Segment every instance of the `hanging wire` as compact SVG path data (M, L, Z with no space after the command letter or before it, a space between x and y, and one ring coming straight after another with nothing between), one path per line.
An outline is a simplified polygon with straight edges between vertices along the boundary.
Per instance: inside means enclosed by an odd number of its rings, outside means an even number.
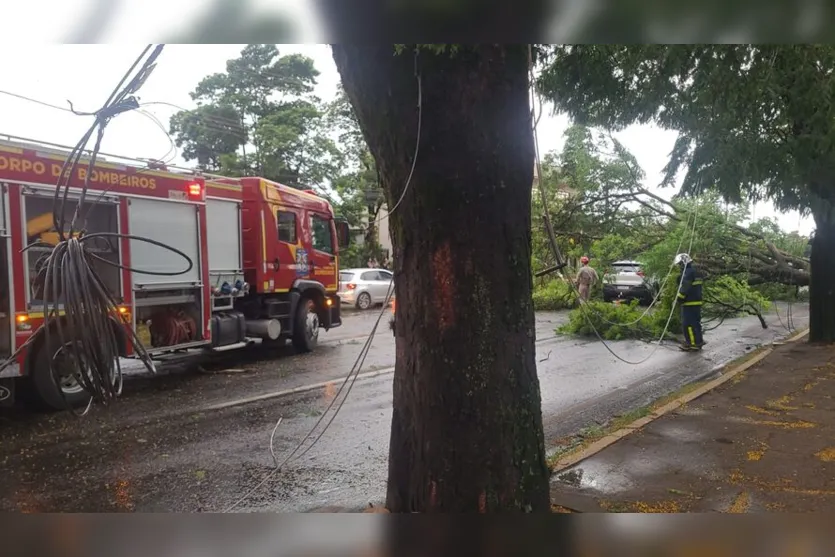
M651 302L645 310L641 313L639 317L632 321L626 322L614 322L609 320L601 313L588 306L587 307L595 316L596 318L609 325L624 326L629 326L634 325L641 321L651 310L660 299L663 294L666 285L676 266L673 262L669 268L667 273ZM676 250L676 254L680 252L689 228L691 218L695 218L695 214L692 210L686 221L679 244Z
M165 155L150 160L163 161L167 164L174 161L177 155L176 150L176 145L168 132L164 126L154 114L145 110L137 109L136 112L141 114L153 122L157 127L161 129L168 139L170 146ZM54 104L24 95L5 90L0 90L0 94L9 96L49 108L77 115L80 113L67 107ZM227 131L219 127L211 127L207 125L198 127L220 133ZM99 151L100 155L123 159L128 158L123 156ZM10 139L27 140L26 138L2 134ZM139 107L151 104L163 104L167 105L171 103L153 102L155 103L141 103ZM51 144L47 142L40 143L57 147L62 147L56 144ZM89 154L89 150L85 150L83 154ZM144 162L140 159L129 159ZM138 174L144 171L138 170ZM182 168L186 171L191 169ZM172 149L174 152L172 156Z
M119 359L121 350L116 330L126 331L131 347L150 372L155 372L151 359L135 332L118 310L118 303L96 270L97 263L146 274L172 276L188 272L194 264L187 254L173 247L149 238L115 232L87 233L86 213L82 215L89 188L89 181L98 156L106 126L116 115L138 108L138 101L133 95L140 89L153 70L164 45L147 45L128 70L100 109L92 113L76 111L70 102L70 110L79 115L94 117L94 122L69 154L60 172L53 199L53 225L59 236L58 245L52 246L39 242L28 245L23 251L36 246L49 246L52 250L39 267L38 277L43 283L43 304L44 322L30 337L0 368L8 366L26 349L36 342L43 342L39 350L47 350L50 375L63 398L65 393L59 386L59 375L72 375L91 396L83 416L95 401L107 404L121 394L123 379ZM151 244L179 255L186 261L185 269L180 271L160 272L130 268L97 255L88 245L102 239L127 239ZM69 191L89 142L95 134L95 142L87 161L85 178L74 209L70 204ZM67 408L73 410L65 397Z
M664 328L652 351L643 359L636 361L630 361L617 354L609 345L599 332L586 311L587 305L582 303L580 305L581 311L588 324L610 354L621 362L631 365L639 365L649 360L656 352L661 345L666 336L677 306L678 299L676 296L673 300L668 318ZM693 226L691 235L689 248L687 253L691 253L696 227L696 213L694 213ZM681 288L684 280L684 274L682 271L678 286L678 292ZM574 287L576 292L576 287L571 283Z
M374 224L378 225L396 211L404 199L408 190L415 170L421 143L422 113L422 89L421 74L418 63L418 57L419 49L416 48L414 54L414 74L417 84L417 111L418 109L415 149L412 159L411 167L403 191L394 206L383 215L379 216Z
M587 304L581 303L580 309L588 324L598 339L612 356L624 363L632 365L639 365L649 360L655 353L661 345L666 336L676 308L678 299L674 299L664 329L655 346L648 356L638 361L630 361L617 354L609 345L598 331L587 312ZM533 118L532 127L534 139L536 162L539 177L538 184L545 208L543 216L551 239L551 246L557 261L561 262L561 255L557 246L550 223L550 218L544 189L541 179L541 163L538 145L538 138L537 121ZM528 45L529 76L531 87L531 99L539 95L536 88L533 69L532 47ZM693 225L691 233L690 242L687 253L691 253L696 229L698 204L693 211ZM575 284L569 280L569 284L574 289L575 293L579 298L579 292ZM680 291L684 278L684 274L682 272L678 287Z
M372 328L350 370L344 379L332 400L314 425L280 463L276 459L273 444L275 434L284 417L280 417L270 435L270 452L273 458L275 466L261 481L225 509L224 512L231 512L239 506L260 489L284 467L292 459L300 459L312 449L329 429L344 405L361 371L379 325L394 296L394 280L389 286L385 300ZM411 167L402 192L398 201L387 214L386 218L398 208L410 187L414 173L419 153L421 140L422 104L422 84L417 63L417 50L415 56L415 75L417 83L418 111L415 153L412 160ZM314 434L333 408L344 389L345 393L320 432L313 438ZM312 437L313 441L303 449L304 446Z
M348 374L343 380L330 403L314 425L294 447L281 462L277 460L273 446L273 442L278 425L283 421L283 417L279 418L270 436L270 452L273 458L275 466L257 484L229 506L224 509L224 514L233 511L260 489L284 467L294 457L298 459L304 456L311 448L315 446L329 428L344 405L359 375L381 320L387 309L394 294L394 285L392 281L385 300L372 328L363 345ZM344 389L345 392L329 419L317 436L313 438L315 432L339 399ZM297 456L297 454L312 437L313 441Z

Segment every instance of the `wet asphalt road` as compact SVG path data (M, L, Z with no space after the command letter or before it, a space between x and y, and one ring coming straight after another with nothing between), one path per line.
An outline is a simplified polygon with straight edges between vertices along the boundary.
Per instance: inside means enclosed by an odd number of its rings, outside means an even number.
M274 452L280 462L294 449L326 411L356 357L378 312L346 315L344 326L322 336L322 343L314 354L297 355L290 349L254 349L228 356L197 369L180 367L154 378L132 378L120 403L109 409L97 408L81 420L66 414L42 415L15 408L0 414L0 510L99 512L134 511L224 511L272 511L295 512L330 506L358 507L384 498L395 342L386 324L381 324L362 371L342 409L316 445L275 473L269 440L275 427ZM537 314L537 353L546 441L550 442L643 405L691 381L704 377L760 344L788 335L774 310L768 315L769 329L763 330L755 317L730 320L705 336L709 343L701 354L683 354L673 345L662 344L644 364L631 365L618 361L601 343L556 336L553 330L566 319L564 313ZM620 357L635 361L645 359L656 347L644 343L625 341L610 344ZM807 326L808 308L794 305L795 327ZM276 397L228 406L271 393ZM317 431L331 418L331 409ZM785 322L785 307L779 307Z

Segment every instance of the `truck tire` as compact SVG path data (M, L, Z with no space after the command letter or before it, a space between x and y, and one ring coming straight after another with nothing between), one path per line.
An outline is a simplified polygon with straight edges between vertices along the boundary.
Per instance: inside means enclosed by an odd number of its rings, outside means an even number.
M83 388L76 378L69 375L64 375L55 380L51 375L49 359L55 358L60 369L63 358L71 357L53 340L53 349L48 349L42 344L35 355L31 369L31 375L29 379L31 395L31 402L38 408L51 411L66 410L68 405L72 408L87 406L91 397Z
M313 350L318 343L319 329L319 318L315 301L310 298L302 298L299 302L295 317L292 340L293 345L296 350L300 352L309 352Z

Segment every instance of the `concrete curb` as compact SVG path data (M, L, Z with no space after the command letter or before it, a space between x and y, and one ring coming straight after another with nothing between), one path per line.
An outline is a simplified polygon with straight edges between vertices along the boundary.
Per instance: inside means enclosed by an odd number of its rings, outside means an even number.
M609 434L578 451L570 453L561 458L552 470L552 474L558 473L592 456L634 432L644 427L659 418L679 408L683 405L695 399L700 397L730 380L739 374L757 364L773 352L774 348L766 345L762 345L759 352L737 366L724 372L721 376L655 410L648 416L639 419ZM785 343L796 342L809 334L808 328L780 342Z

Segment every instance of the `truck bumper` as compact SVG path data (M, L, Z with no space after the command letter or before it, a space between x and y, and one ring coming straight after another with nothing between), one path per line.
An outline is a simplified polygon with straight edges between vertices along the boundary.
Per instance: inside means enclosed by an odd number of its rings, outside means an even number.
M325 299L326 301L326 309L324 317L324 323L323 325L326 330L341 326L342 322L341 317L341 298L336 294L328 294Z

